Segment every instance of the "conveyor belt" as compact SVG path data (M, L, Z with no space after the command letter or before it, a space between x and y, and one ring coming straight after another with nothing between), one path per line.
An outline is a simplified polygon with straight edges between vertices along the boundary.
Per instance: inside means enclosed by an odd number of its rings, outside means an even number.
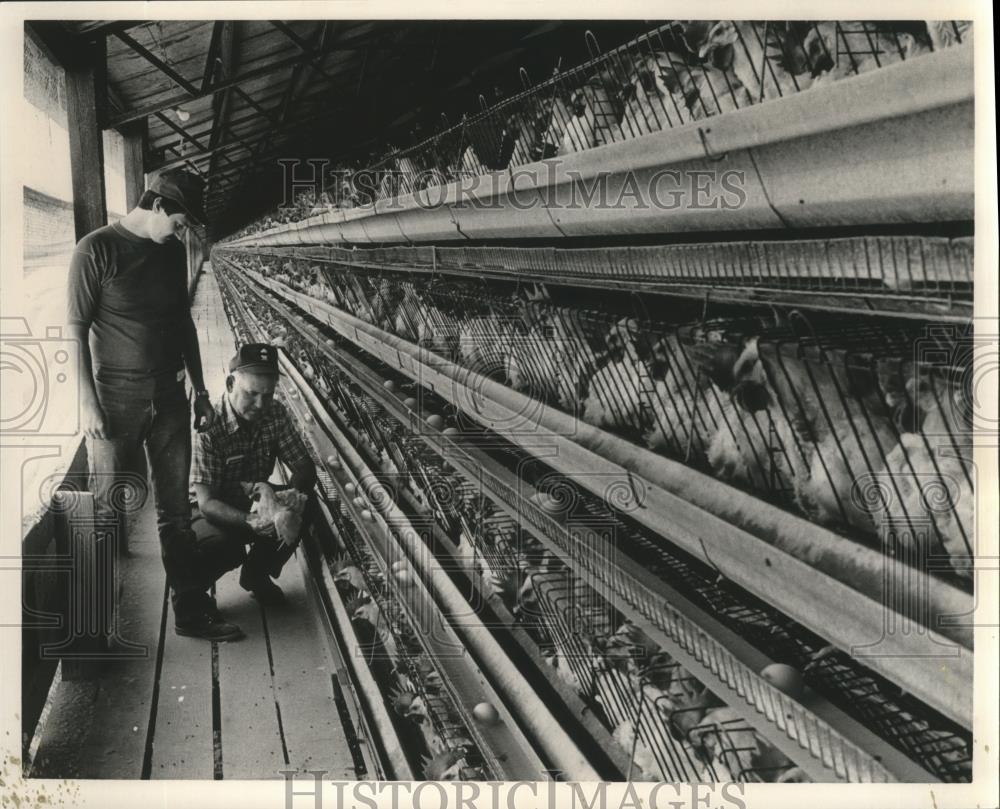
M765 302L777 305L798 305L824 310L936 319L964 323L972 314L972 237L869 236L787 241L739 241L677 245L594 248L524 247L454 247L420 246L355 249L333 246L259 248L250 252L220 246L220 253L255 255L364 270L370 273L399 272L467 278L471 275L525 283L545 283L673 295L723 303Z

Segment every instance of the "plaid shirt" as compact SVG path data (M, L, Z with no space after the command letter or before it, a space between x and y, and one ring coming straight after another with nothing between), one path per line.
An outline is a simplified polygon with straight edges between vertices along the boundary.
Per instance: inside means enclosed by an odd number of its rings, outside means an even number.
M268 411L252 426L240 425L229 401L228 395L223 394L215 406L217 418L209 429L202 433L197 433L193 448L190 482L208 485L214 495L235 508L248 509L250 502L239 483L266 481L271 477L277 457L295 471L313 464L303 440L293 427L291 419L285 407L278 401L272 401Z

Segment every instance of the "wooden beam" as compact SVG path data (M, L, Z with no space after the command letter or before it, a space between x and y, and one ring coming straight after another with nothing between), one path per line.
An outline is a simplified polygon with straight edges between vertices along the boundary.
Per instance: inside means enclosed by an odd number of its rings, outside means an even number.
M188 166L192 171L194 173L205 179L204 172L199 167L189 160L184 160L183 164ZM170 146L170 151L180 154L178 150Z
M214 149L218 144L227 122L229 105L230 90L223 90L213 94L212 105L213 110L211 127L209 135L209 150ZM219 66L223 77L231 77L235 71L235 34L234 23L228 21L223 28L220 44Z
M146 120L132 122L120 130L124 140L124 166L126 201L126 210L131 212L137 205L140 197L145 189L145 158L147 146L148 128Z
M79 44L74 50L72 62L64 65L67 97L67 109L72 181L75 234L77 240L107 223L106 192L104 178L104 153L100 113L106 99L106 55L105 40L101 38L93 42Z
M167 126L179 134L186 141L196 146L199 150L204 151L205 147L203 143L190 134L182 127L173 123L164 113L158 113L154 116ZM179 154L185 164L192 165L191 156L180 153L175 149L170 148ZM221 158L232 165L237 165L226 155L222 153Z
M213 93L212 102L212 122L209 134L208 150L211 154L208 167L208 184L209 190L214 182L214 174L217 162L213 150L219 145L226 128L231 100L231 90L243 91L237 87ZM220 71L214 71L213 74L220 72L223 78L228 78L236 74L235 21L225 21L219 31L219 43L217 65ZM203 89L208 85L203 84Z
M314 49L312 44L301 38L286 24L277 20L270 20L271 25L281 32L295 44L308 58L309 63L323 76L332 81L335 78L322 69L322 64L324 57L322 41L318 49ZM325 28L328 22L324 21L322 24Z
M220 52L223 33L227 25L227 21L216 21L213 26L213 30L207 55L201 83L200 90L203 91L210 85L216 71L217 65L220 60Z
M327 42L329 27L328 21L323 21L318 30L314 31L309 42L305 42L300 39L289 29L276 21L271 22L282 31L282 26L286 29L285 33L294 37L296 42L303 51L308 54L313 53L314 40L318 45L320 64L312 65L312 59L308 62L301 62L294 68L286 89L285 95L282 101L277 124L279 126L284 123L295 100L301 93L308 80L308 75L305 71L311 66L321 73L321 64L328 51ZM257 153L251 159L256 161L261 151L271 145L274 133L272 129L258 143ZM249 170L244 176L240 189L257 173Z
M113 21L89 21L85 23L75 25L72 29L68 31L71 36L83 39L96 37L119 31L124 31L147 22L143 20L115 20Z
M280 123L272 111L268 110L239 87L233 87L231 91L238 95L249 105L272 123Z
M298 54L293 57L277 60L261 67L249 71L242 75L220 82L214 83L203 91L198 91L193 94L186 92L138 109L127 110L111 119L110 125L116 127L133 120L149 116L176 106L187 101L195 100L281 70L291 65L306 61L308 57Z
M326 118L341 111L346 108L340 107L295 118L289 118L282 125L258 131L246 136L243 141L236 137L237 143L220 143L206 150L196 153L192 153L187 156L196 159L200 159L222 150L234 149L241 145L246 147L246 138L262 137L271 132L275 134L291 129L303 124ZM233 127L247 123L259 117L255 115L248 115L235 118L229 122L227 128L231 135L236 136ZM322 93L313 93L301 99L306 101L314 99ZM170 167L166 161L156 166L157 169ZM177 143L171 143L158 148L164 148L177 145ZM208 131L197 134L197 137L208 133ZM329 92L324 89L323 93Z
M123 31L116 31L114 35L131 49L140 55L180 86L190 95L199 95L200 91L196 86Z
M155 114L155 117L182 137L182 139L195 145L200 151L206 148L202 142L198 140L179 125L171 121L168 116L161 112Z

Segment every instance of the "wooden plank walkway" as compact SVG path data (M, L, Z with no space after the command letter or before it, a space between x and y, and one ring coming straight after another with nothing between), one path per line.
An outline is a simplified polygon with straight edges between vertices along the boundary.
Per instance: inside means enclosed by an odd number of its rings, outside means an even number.
M121 561L120 636L149 649L145 656L103 664L97 681L60 682L54 689L30 777L125 779L277 779L281 770L324 770L335 779L358 778L335 700L331 675L338 667L313 611L317 609L297 557L287 563L278 582L287 594L287 605L263 608L238 586L238 570L230 572L216 584L216 601L225 616L240 625L248 637L238 642L216 643L176 636L162 567L152 497L136 521L128 556ZM192 309L199 334L206 384L214 400L223 393L227 364L235 349L214 275L206 263Z

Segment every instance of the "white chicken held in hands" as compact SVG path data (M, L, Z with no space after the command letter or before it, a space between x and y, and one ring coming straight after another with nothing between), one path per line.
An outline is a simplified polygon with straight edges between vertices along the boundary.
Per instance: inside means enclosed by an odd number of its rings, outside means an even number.
M242 484L246 492L256 497L251 507L248 525L259 535L276 539L282 543L291 547L298 542L301 529L303 512L308 498L305 494L294 489L287 489L276 492L266 481L252 484Z

